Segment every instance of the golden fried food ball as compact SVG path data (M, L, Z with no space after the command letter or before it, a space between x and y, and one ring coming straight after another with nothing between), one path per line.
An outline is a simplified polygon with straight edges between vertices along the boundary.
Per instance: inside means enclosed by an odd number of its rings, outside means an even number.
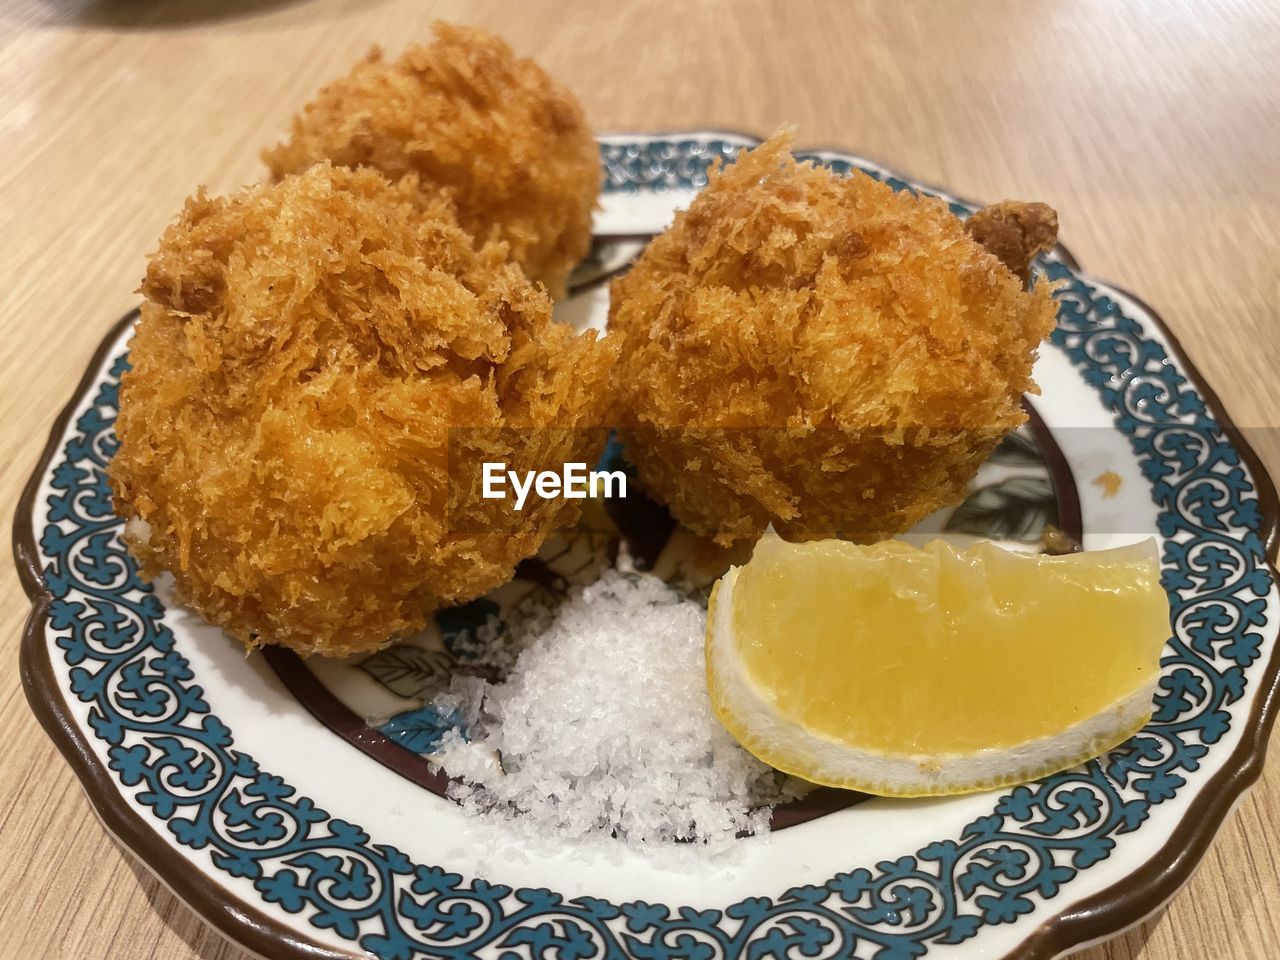
M781 134L710 175L708 186L612 287L609 330L623 342L613 378L620 436L645 485L684 525L725 545L754 538L771 522L788 538L835 536L867 542L904 531L936 508L959 500L976 469L1005 434L1025 420L1020 396L1036 389L1030 373L1037 346L1055 323L1049 284L1039 283L1029 292L1000 260L974 240L942 201L897 192L858 171L845 178L790 157L790 135Z
M322 166L218 200L197 194L162 238L141 287L146 299L130 349L131 370L123 378L116 429L120 446L109 467L118 512L129 519L125 536L146 577L172 572L181 598L209 620L248 644L281 643L301 653L341 655L375 648L422 625L434 607L469 600L509 580L518 561L533 554L551 531L576 520L581 501L534 499L505 523L466 497L477 477L459 475L456 462L487 460L562 469L563 462L592 461L604 440L598 424L613 347L551 321L551 302L495 245L476 250L441 198L429 203L411 180L394 186L376 172Z
M459 223L481 242L502 239L528 276L545 284L555 297L563 296L569 270L588 252L591 235L591 213L600 189L601 173L597 146L577 100L529 59L517 58L506 42L482 32L435 23L435 39L429 46L410 46L398 60L387 63L376 49L346 76L326 86L293 120L290 138L262 155L277 180L322 160L349 167L375 167L392 179L416 173L424 190L444 189L455 202Z

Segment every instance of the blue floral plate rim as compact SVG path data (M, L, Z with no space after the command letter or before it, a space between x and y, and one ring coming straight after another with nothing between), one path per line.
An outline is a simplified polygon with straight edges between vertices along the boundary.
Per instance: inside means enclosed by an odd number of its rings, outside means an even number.
M90 747L87 733L69 713L62 688L56 683L46 627L52 597L44 578L33 517L40 486L58 453L73 415L97 382L99 371L124 330L137 319L136 309L114 324L93 357L72 398L54 422L48 441L19 501L13 531L13 549L19 576L32 605L22 639L20 667L24 690L35 714L75 771L93 807L109 832L135 853L175 893L224 934L255 953L275 957L347 957L360 955L323 946L299 935L297 929L241 902L228 899L225 890L172 855L173 847L120 791L119 781ZM1044 920L1023 938L1014 955L1039 960L1106 938L1138 922L1165 903L1190 876L1232 808L1261 774L1268 736L1280 707L1280 649L1271 649L1240 740L1219 771L1201 787L1158 854L1117 883ZM1266 571L1274 581L1280 542L1280 506L1275 487L1259 458L1235 427L1221 402L1157 312L1133 294L1109 282L1104 286L1132 300L1154 323L1166 344L1170 358L1203 399L1215 425L1250 473L1260 515L1256 532L1264 546ZM631 134L646 140L706 139L720 135L740 141L759 142L757 137L718 131L695 130L658 134ZM804 150L805 155L831 154L888 171L845 150ZM1074 275L1079 269L1075 259L1061 246L1056 255Z

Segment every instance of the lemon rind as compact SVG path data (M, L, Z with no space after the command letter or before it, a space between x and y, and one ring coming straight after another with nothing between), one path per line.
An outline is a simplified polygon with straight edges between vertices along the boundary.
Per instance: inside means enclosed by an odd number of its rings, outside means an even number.
M815 783L890 797L940 796L976 792L1024 782L1069 768L1104 753L1128 739L1149 721L1158 674L1124 697L1095 714L1052 735L1004 748L993 748L966 753L888 754L816 734L776 711L747 672L741 660L731 654L733 592L740 568L732 568L713 589L709 605L706 650L708 688L713 708L723 724L748 751L770 766Z

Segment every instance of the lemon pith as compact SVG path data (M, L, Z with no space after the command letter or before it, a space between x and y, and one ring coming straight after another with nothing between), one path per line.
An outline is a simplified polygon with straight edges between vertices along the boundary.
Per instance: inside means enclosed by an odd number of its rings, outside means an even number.
M984 543L963 552L937 541L920 550L897 542L864 547L838 541L792 544L766 536L747 565L731 570L713 590L707 636L708 689L720 720L749 751L773 766L812 781L888 795L912 796L967 792L1015 783L1060 770L1106 751L1130 736L1148 720L1161 651L1170 629L1154 542L1060 558L1014 554Z

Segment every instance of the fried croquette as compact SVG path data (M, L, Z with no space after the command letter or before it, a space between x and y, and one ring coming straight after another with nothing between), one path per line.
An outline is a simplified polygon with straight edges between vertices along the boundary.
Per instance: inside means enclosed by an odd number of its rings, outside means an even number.
M127 518L126 539L146 578L172 572L180 597L211 622L248 644L280 643L304 654L366 652L421 626L434 607L470 600L509 580L518 561L534 554L549 532L578 518L579 503L562 499L533 501L503 530L469 509L449 457L548 466L593 459L605 439L599 425L612 346L551 321L551 302L495 244L476 249L442 198L429 199L409 178L394 186L375 171L353 171L321 164L273 185L256 186L224 199L197 194L163 236L140 288L145 297L120 395L118 449L109 467L116 509Z
M460 224L481 242L502 239L528 276L545 284L555 298L563 296L569 271L588 251L591 237L591 213L600 189L601 173L597 147L578 101L529 59L517 58L506 42L481 32L435 23L435 40L428 46L410 46L398 60L387 63L376 49L346 76L328 85L293 119L290 139L264 152L263 157L276 179L325 159L340 166L377 168L393 180L416 173L424 190L444 189L455 202Z
M1027 290L999 258L975 241L942 201L895 191L858 171L843 177L791 157L785 132L710 174L707 187L612 287L609 329L622 343L612 382L620 438L647 489L685 526L726 546L756 537L771 523L788 538L834 536L869 542L904 531L935 509L959 500L977 468L1004 435L1025 420L1020 396L1037 390L1030 374L1037 346L1054 325L1055 310L1047 282Z
M1056 245L1058 230L1058 217L1054 208L1042 203L1027 203L1016 201L1002 201L977 210L965 223L967 231L984 247L999 258L1012 273L1026 285L1030 284L1032 262L1036 256L1050 251Z

